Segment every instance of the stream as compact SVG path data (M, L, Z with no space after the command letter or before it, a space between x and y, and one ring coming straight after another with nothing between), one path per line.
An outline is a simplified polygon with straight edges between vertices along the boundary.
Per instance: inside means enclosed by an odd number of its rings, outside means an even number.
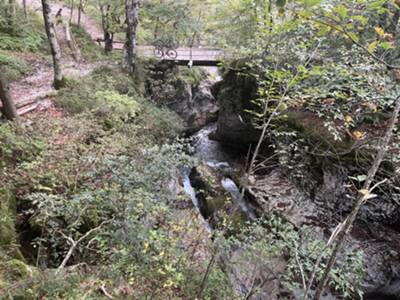
M284 175L278 167L269 173L260 175L254 185L249 187L246 196L238 185L235 170L243 169L246 153L234 151L233 147L228 147L212 139L212 134L217 128L217 123L212 123L205 126L191 136L194 156L200 160L199 164L192 169L181 170L181 174L184 192L190 197L192 203L197 212L203 219L205 228L211 233L219 227L221 220L218 210L222 208L223 212L239 209L243 218L254 221L257 217L254 207L263 211L279 210L286 217L299 226L304 225L314 227L316 232L322 232L332 229L329 224L312 223L313 218L323 218L324 214L309 196L301 190ZM365 299L373 300L400 299L400 281L396 276L397 272L394 268L397 250L396 245L398 236L395 231L384 232L386 239L376 240L377 234L370 234L360 226L355 226L354 236L349 236L347 250L357 247L364 252L363 268L367 275L362 286L365 293ZM226 271L232 281L232 285L243 295L247 294L246 290L251 287L251 283L246 280L250 279L238 268ZM240 248L224 256L224 261L234 260L242 255ZM270 287L265 287L258 297L252 299L269 299ZM340 299L329 292L322 300ZM301 290L294 299L302 299ZM293 206L282 206L281 203L293 203ZM255 198L254 191L259 193L260 198ZM202 192L212 188L212 192ZM290 207L287 210L281 208ZM361 232L357 237L357 231ZM260 260L260 264L264 263Z
M237 159L244 154L235 153L223 146L217 141L211 139L210 135L216 128L216 124L214 123L204 127L192 136L193 140L194 156L201 160L203 164L215 171L216 171L220 185L230 196L235 205L237 205L248 220L255 220L256 216L255 211L243 195L240 189L232 178L234 171L233 166L240 164L240 159ZM214 229L204 212L204 208L205 204L198 193L199 188L191 180L191 169L186 169L182 171L183 184L185 193L189 196L195 208L204 221L204 225L208 232L212 233ZM400 279L392 278L391 282L386 286L380 288L368 289L364 299L373 300L399 299L400 289ZM327 295L321 299L325 300L339 299L329 292ZM228 270L229 275L235 274L236 271ZM227 256L223 259L229 260L231 256ZM240 250L238 250L237 255L240 255ZM302 299L301 295L299 297L295 299ZM263 298L254 298L258 300ZM368 267L366 270L370 271Z
M223 189L228 192L234 202L246 216L250 220L256 220L256 215L253 208L248 203L236 183L232 180L231 176L233 171L231 164L235 162L238 154L230 151L224 147L217 141L210 139L209 135L216 129L216 123L211 124L206 126L193 135L194 143L194 155L209 167L217 171L221 178L220 184ZM211 232L213 229L211 224L207 220L202 212L202 207L203 205L197 197L195 187L193 187L190 177L191 170L187 169L182 171L183 183L185 192L190 198L194 206L205 221L207 230Z

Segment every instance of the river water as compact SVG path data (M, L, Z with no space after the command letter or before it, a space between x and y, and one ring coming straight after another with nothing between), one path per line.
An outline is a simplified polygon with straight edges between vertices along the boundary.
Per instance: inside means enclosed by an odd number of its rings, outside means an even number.
M225 189L230 195L234 202L247 217L248 219L253 220L256 218L255 212L245 199L240 189L231 177L233 171L231 165L233 163L237 160L237 153L233 153L217 141L210 139L209 135L216 129L216 124L214 123L205 127L193 135L194 143L194 155L209 167L217 171L221 178L221 187ZM194 206L201 215L200 207L202 206L197 197L195 189L192 185L190 179L190 172L192 171L187 169L182 172L184 189L186 193L191 199ZM208 230L212 230L211 226L204 218Z

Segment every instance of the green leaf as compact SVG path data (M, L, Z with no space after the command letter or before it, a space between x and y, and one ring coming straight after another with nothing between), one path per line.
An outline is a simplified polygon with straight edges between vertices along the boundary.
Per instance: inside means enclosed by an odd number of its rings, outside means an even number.
M378 42L379 41L373 41L368 47L368 52L372 54L375 50L377 48Z
M342 20L346 18L347 16L348 9L343 5L341 4L336 8L337 12L341 18Z
M366 17L359 15L357 16L352 16L352 19L358 21L363 25L365 26L368 22L368 19Z
M380 27L375 27L375 30L377 34L381 37L384 37L385 33L384 29Z
M305 7L310 8L314 6L318 5L323 1L321 0L304 0L304 5Z
M355 33L351 32L346 33L348 34L348 35L353 41L358 42L359 40L359 38Z
M359 182L364 182L367 178L367 176L365 175L359 175L358 174L357 179Z
M394 47L391 43L387 42L383 42L379 45L384 49L386 50L390 49L393 49Z
M387 1L385 0L377 0L379 1L374 1L371 3L370 3L368 8L372 10L374 10L382 8L383 4Z
M355 177L353 176L349 176L349 180L350 179L360 182L360 183L365 181L367 178L367 176L365 175L359 175Z

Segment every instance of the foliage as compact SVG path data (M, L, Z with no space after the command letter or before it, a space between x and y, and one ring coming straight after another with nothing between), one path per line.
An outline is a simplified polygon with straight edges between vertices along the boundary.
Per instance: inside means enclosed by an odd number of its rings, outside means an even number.
M77 81L73 80L67 83L67 87L61 90L60 97L58 103L62 108L71 113L76 114L89 111L95 113L99 118L104 119L105 125L110 127L117 126L118 120L126 121L136 115L140 109L140 106L136 100L125 94L121 94L115 90L124 83L118 82L118 78L110 75L110 72L103 68L101 68L94 73L93 77ZM127 82L124 88L129 94L129 87L133 88L133 84ZM105 73L101 73L104 69Z
M200 11L198 16L195 14L199 13L196 11L195 4L192 3L190 9L188 9L188 3L181 1L175 1L167 0L160 3L153 1L147 1L144 10L144 14L142 18L144 28L147 29L146 36L149 41L168 40L175 41L175 43L182 45L190 45L194 36L199 33L201 25L199 21L201 15Z
M0 5L0 50L9 50L23 52L38 52L44 49L45 34L44 33L44 27L37 14L29 11L28 19L23 18L23 10L17 6L15 19L11 20L8 14L8 4L2 2Z
M32 71L30 66L23 60L17 58L13 56L0 53L0 65L5 67L5 76L9 82L19 79L20 77L28 75Z
M304 277L309 279L320 254L323 262L330 254L330 250L312 228L295 226L275 215L264 216L250 225L232 220L234 230L223 227L230 222L225 216L211 239L198 216L186 208L188 200L179 188L178 175L182 168L191 168L194 163L186 140L175 139L184 129L181 118L164 107L176 99L179 89L191 89L200 83L204 74L198 71L145 61L137 66L138 77L136 82L115 68L99 67L88 77L68 81L57 97L58 108L30 118L28 128L20 133L10 124L0 125L0 179L6 188L1 189L0 233L2 242L0 252L0 289L5 281L16 281L15 285L6 285L11 298L19 296L24 289L26 297L57 299L108 299L107 290L116 298L193 299L203 285L204 273L210 271L204 293L206 299L233 299L237 291L231 270L238 270L239 274L249 274L249 265L263 273L271 273L279 280L280 298L304 293ZM143 1L139 41L148 42L158 38L167 38L185 45L210 43L236 50L250 62L242 68L239 63L229 67L239 74L241 79L231 84L256 85L249 113L255 128L266 129L261 141L268 140L278 162L293 176L312 181L307 172L320 172L321 160L338 158L339 141L350 152L354 144L363 141L368 128L373 131L384 123L399 91L395 76L388 73L398 61L397 36L390 23L395 20L396 4L389 1L279 1L241 0L211 1ZM16 22L10 19L2 2L0 10L0 49L38 52L44 39L42 25L30 15L28 21ZM363 278L360 252L355 249L349 253L342 253L329 283L333 293L342 298L352 299L361 295L360 284ZM110 6L110 30L118 36L124 31L124 12L120 1L93 0L86 3L92 6ZM74 25L73 30L84 56L91 61L105 58L84 30ZM32 269L26 267L12 246L17 238L16 226L24 243L21 249L28 263L48 270L25 281ZM16 59L0 55L0 63L6 64L11 71L8 78L28 73L30 67ZM58 268L71 248L72 254L65 269L56 274L48 268ZM300 123L296 113L312 115L317 122ZM362 181L365 176L351 173L350 181ZM210 270L209 260L214 254L217 262ZM318 280L324 265L316 265ZM141 92L144 81L148 100ZM254 281L255 292L263 283ZM85 272L75 271L80 266L86 266ZM398 151L389 160L398 160ZM80 241L73 250L71 241ZM264 168L264 158L257 167ZM243 92L253 94L251 87ZM357 182L351 192L356 192Z
M138 121L141 126L143 133L153 132L156 137L157 137L159 142L165 139L170 139L175 137L179 134L184 132L185 126L183 121L176 113L171 111L166 108L160 108L152 104L147 104L143 109L143 113L138 117Z
M27 162L35 160L41 153L45 149L45 145L44 141L36 137L31 136L29 132L26 132L22 134L18 133L18 129L12 124L4 124L0 126L0 142L2 146L0 150L0 168L10 165L15 166L23 162Z
M72 33L75 40L84 58L91 62L95 62L101 59L105 59L105 55L103 50L102 50L100 45L96 44L92 39L90 35L81 27L74 24L72 24L71 27Z
M79 81L70 81L65 89L61 90L58 104L67 111L73 114L77 114L85 112L91 112L97 117L104 122L105 128L123 127L128 123L134 123L145 132L149 132L161 139L173 137L183 129L183 124L179 117L174 113L168 110L157 107L150 103L145 103L144 99L137 95L135 82L118 72L114 72L107 68L101 67L89 78L79 80Z
M254 266L253 270L254 274L265 274L267 269L269 274L274 274L268 282L276 280L283 286L285 291L281 291L279 295L292 295L304 290L301 279L302 275L309 279L314 269L315 263L320 255L326 259L330 254L330 249L326 245L324 241L319 239L313 228L303 227L298 230L277 215L272 215L263 220L260 220L243 228L239 234L229 238L225 245L227 253L231 253L240 248L241 255L236 255L231 263L234 268L248 268ZM354 299L354 295L358 295L362 292L360 284L363 277L361 254L355 250L344 255L341 265L335 268L330 284L344 299ZM322 274L323 266L318 266L317 277ZM253 290L257 294L257 289L263 289L262 285L256 285ZM282 262L283 257L288 257L287 262Z

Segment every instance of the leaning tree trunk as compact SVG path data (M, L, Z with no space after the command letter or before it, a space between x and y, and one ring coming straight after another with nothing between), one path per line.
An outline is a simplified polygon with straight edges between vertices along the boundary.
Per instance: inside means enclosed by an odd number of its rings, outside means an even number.
M81 14L83 7L83 0L81 0L79 1L78 14L78 23L77 21L78 26L80 26L81 20Z
M53 61L54 75L54 81L53 86L57 89L61 88L65 83L65 80L62 73L61 62L61 52L56 36L53 22L51 21L50 12L50 7L47 0L42 0L43 14L46 32L48 39L51 51Z
M19 119L15 105L11 98L9 91L8 83L7 82L4 75L4 68L0 66L0 99L2 104L1 111L5 118L9 120L14 120L18 122L19 122Z
M136 31L138 23L139 4L139 0L126 0L125 6L126 12L126 16L127 30L126 35L127 39L126 44L127 56L127 60L126 62L128 67L128 71L131 76L134 72L137 48L136 50Z
M70 12L69 24L73 24L72 23L74 8L75 1L73 0L72 0Z
M334 266L339 252L342 248L356 218L358 213L362 206L369 198L372 191L370 188L377 172L384 158L387 153L389 144L391 140L395 127L396 127L400 111L400 96L398 96L396 100L394 109L388 126L384 136L377 147L378 151L362 188L359 192L352 210L349 215L345 220L340 231L337 236L337 240L319 283L316 290L313 300L320 300L330 277L332 269Z
M110 31L110 22L109 24L110 16L110 5L101 6L101 8L102 24L104 37L105 47L104 49L106 54L110 53L113 49L113 40L114 36L113 32Z

